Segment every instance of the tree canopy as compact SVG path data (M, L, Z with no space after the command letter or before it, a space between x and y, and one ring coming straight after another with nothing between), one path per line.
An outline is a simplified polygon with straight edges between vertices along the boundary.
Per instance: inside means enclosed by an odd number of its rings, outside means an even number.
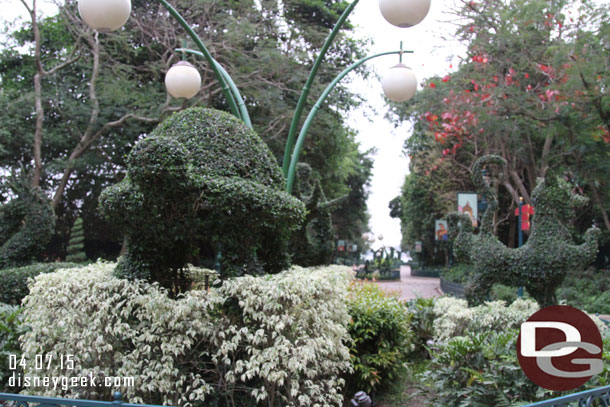
M188 57L202 75L202 90L190 101L170 99L166 94L163 83L165 71L182 57L175 51L188 36L158 2L134 1L132 15L124 28L112 34L95 34L80 21L74 0L59 3L60 15L42 19L28 6L31 19L7 31L0 49L0 108L7 113L0 118L0 174L19 174L24 172L51 197L58 220L52 251L56 257L64 254L70 227L78 215L82 214L88 243L86 247L90 258L117 252L120 245L119 233L96 214L97 199L102 189L121 180L124 176L125 157L138 139L150 132L155 125L173 112L192 105L200 105L229 110L207 63L192 56ZM277 159L281 158L293 110L310 68L334 22L348 2L335 0L250 1L180 0L171 3L196 30L213 55L232 76L243 95L256 131L270 147ZM320 174L323 188L330 199L346 194L363 167L353 133L344 122L345 113L361 100L340 84L330 96L310 130L310 136L301 157ZM353 60L363 56L367 43L356 39L348 25L334 42L314 82L311 99ZM352 209L364 216L365 208L359 204ZM345 225L354 234L356 227ZM366 69L360 69L360 75L367 75ZM186 47L195 47L187 40Z

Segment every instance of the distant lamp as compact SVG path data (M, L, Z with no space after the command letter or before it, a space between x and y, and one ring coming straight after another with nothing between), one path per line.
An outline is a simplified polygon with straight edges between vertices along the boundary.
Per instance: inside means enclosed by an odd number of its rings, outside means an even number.
M201 77L197 69L191 64L185 61L180 61L173 65L166 74L165 81L166 89L170 95L176 98L180 98L181 97L189 99L196 95L199 91L201 86Z
M415 74L408 67L400 63L388 69L381 80L382 88L385 95L391 100L395 102L403 102L408 100L414 96L417 88L417 80Z
M402 28L411 27L418 24L425 18L429 11L431 3L431 0L379 0L379 7L382 15L390 24Z
M131 12L131 0L78 0L78 10L81 17L89 27L100 32L109 32L114 31L122 27L127 21Z

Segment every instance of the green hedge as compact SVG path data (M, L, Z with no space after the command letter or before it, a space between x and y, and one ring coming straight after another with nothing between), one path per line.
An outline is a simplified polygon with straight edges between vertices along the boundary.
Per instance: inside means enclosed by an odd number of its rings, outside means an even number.
M21 354L18 340L19 336L25 332L25 326L22 326L23 318L21 313L22 309L18 307L0 303L0 392L18 393L18 389L7 386L9 377L14 373L9 368L9 355L16 355L18 358Z
M347 381L349 391L363 390L369 392L386 387L398 378L408 356L413 351L413 334L410 328L410 315L407 309L399 299L383 292L377 285L373 284L356 282L350 288L350 296L348 302L349 313L352 320L349 326L349 332L353 342L350 350L354 371Z
M59 263L38 263L23 267L9 268L0 270L0 280L3 284L0 284L0 303L16 305L20 304L22 299L29 293L28 284L28 279L33 278L40 274L52 272L64 268L71 268L79 266L77 263L57 262Z

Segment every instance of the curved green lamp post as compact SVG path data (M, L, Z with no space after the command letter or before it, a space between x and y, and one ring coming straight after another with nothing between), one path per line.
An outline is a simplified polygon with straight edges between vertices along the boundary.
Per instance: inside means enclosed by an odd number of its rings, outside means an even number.
M364 58L351 65L343 71L329 84L313 107L300 130L298 138L296 137L299 123L314 79L327 51L359 0L353 0L343 12L322 47L320 53L317 57L299 98L291 124L285 148L282 165L282 170L287 179L286 190L291 193L299 156L304 144L307 132L317 112L328 95L341 79L368 60L385 55L399 54L402 61L402 54L407 51L400 50L381 53ZM165 0L158 0L179 23L193 40L199 51L183 48L176 49L179 51L197 55L207 59L233 115L241 119L248 127L253 128L243 99L236 85L224 68L213 58L199 37L174 7ZM111 31L119 28L127 21L131 8L130 0L79 0L79 12L89 26L101 32ZM410 27L417 24L424 19L428 12L431 0L379 0L380 11L388 22L398 27ZM413 83L408 86L415 86L413 73L406 74L398 72L407 66L399 64L392 68L396 73L389 82L395 82L407 76ZM390 98L397 101L404 101L413 95L414 87L409 97Z

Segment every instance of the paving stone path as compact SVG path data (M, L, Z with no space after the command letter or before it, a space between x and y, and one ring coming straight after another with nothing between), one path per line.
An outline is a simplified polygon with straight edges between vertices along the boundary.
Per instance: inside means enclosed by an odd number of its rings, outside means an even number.
M399 293L400 299L407 300L422 297L426 298L442 296L442 292L440 288L440 278L416 277L411 276L411 271L409 266L403 265L400 271L401 276L400 281L381 281L377 283L384 291Z

